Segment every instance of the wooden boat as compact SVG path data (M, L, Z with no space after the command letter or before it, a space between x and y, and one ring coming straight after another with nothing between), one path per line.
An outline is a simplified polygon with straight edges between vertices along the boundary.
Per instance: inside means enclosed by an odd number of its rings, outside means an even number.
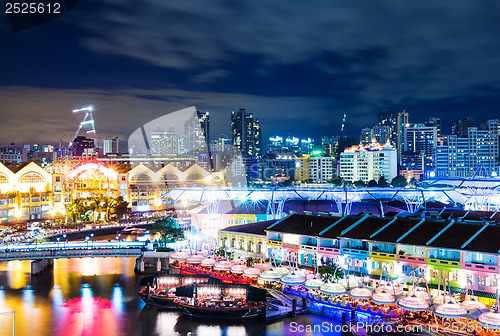
M242 284L228 284L221 282L218 284L205 283L201 284L194 284L177 288L176 291L177 300L173 303L181 312L188 316L207 319L249 319L265 316L265 311L264 304L266 300L267 291L264 289Z
M201 275L172 275L170 276L154 276L143 278L140 283L140 284L145 286L139 291L138 295L145 303L160 307L167 307L171 306L176 298L175 292L175 288L179 286L192 284L195 283L203 283L209 281L209 277Z

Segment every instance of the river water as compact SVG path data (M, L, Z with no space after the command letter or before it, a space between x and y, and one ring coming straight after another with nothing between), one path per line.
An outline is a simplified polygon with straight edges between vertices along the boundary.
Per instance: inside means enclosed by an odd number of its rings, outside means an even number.
M321 326L335 321L312 315L301 315L294 318L286 318L267 324L254 321L232 323L200 321L186 317L174 310L159 311L153 308L147 308L137 295L140 277L133 272L135 258L84 258L80 259L58 259L54 261L54 269L38 276L30 276L30 261L20 261L0 262L0 336L13 335L12 311L15 311L15 336L38 336L75 335L95 336L142 335L146 336L165 335L221 336L280 335L313 335L306 330L316 327L315 335L334 335L339 333L320 332Z

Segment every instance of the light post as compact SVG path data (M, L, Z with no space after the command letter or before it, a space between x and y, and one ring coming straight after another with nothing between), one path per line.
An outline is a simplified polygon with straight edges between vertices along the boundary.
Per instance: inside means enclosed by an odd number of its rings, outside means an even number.
M85 239L87 246L87 250L88 248L88 242L89 238L88 235Z
M94 236L94 235L92 232L90 236L91 236L91 247L93 248L93 239L92 239Z
M64 243L64 247L65 249L65 245L67 241L66 236L66 234L63 234Z
M120 239L119 235L115 237L117 238L116 239L118 243L118 248L120 248L120 242L119 237Z
M57 246L59 250L59 245L60 237L57 237Z

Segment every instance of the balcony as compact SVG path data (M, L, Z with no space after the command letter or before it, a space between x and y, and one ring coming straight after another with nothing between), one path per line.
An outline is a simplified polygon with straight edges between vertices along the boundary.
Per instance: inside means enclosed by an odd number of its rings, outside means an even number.
M300 250L301 249L308 251L315 251L313 252L317 251L317 246L315 245L305 244L301 244L300 246Z
M447 260L441 259L434 259L430 257L428 259L428 264L436 266L450 267L455 268L459 268L462 266L461 265L460 261Z
M340 250L339 248L331 247L320 247L319 246L318 251L320 254L331 255L340 255Z
M413 264L427 264L427 258L425 257L418 257L407 255L398 255L397 258L398 261L405 262Z
M368 257L369 256L369 252L370 251L361 249L353 248L346 247L341 249L342 253L342 254L347 253L349 254L360 255Z
M267 243L268 247L274 248L278 248L282 247L282 243L281 241L273 240L267 240Z
M396 260L396 254L383 251L371 251L370 253L370 257L380 258L385 259L389 259Z
M285 249L296 251L298 251L300 247L300 245L299 244L283 243L282 246Z
M462 269L464 269L474 271L485 272L494 273L498 273L499 271L499 267L494 265L487 265L482 263L476 262L463 262L462 265Z

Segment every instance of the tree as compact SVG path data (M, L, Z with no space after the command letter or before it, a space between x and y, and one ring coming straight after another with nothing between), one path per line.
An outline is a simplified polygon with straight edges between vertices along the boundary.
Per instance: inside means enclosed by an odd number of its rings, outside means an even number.
M69 215L71 216L73 223L76 223L77 219L81 221L82 217L87 210L85 204L83 203L81 198L76 198L69 204L68 209Z
M378 187L388 187L388 183L384 175L382 175L379 179L378 183L377 184Z
M124 215L131 212L131 209L129 208L129 204L128 202L124 200L122 196L118 196L117 198L113 200L110 210L111 213L116 215L117 219L121 219Z
M355 187L362 187L366 186L365 182L361 180L357 180L359 181L355 181L354 184Z
M391 184L393 187L397 187L399 188L406 187L407 183L405 177L400 175L398 175L392 179Z
M369 187L375 187L377 186L377 182L374 180L370 180L367 185Z
M336 176L334 177L330 180L328 182L335 185L340 185L338 184L342 183L342 178L341 180L340 176Z
M174 217L163 217L165 218L160 218L154 221L153 230L159 233L161 237L159 242L168 243L172 243L181 240L185 239L184 231L180 227Z

